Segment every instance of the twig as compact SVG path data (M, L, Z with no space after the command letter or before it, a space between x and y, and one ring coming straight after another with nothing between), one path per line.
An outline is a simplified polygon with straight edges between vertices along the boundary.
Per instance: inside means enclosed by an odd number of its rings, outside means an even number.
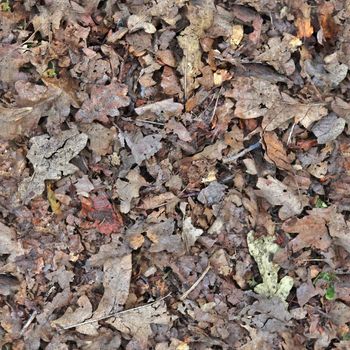
M25 324L22 329L20 333L20 336L22 336L26 330L28 328L35 318L38 312L35 310L31 315L30 317Z
M211 124L215 116L216 111L218 104L219 99L222 88L221 86L220 89L217 95L216 101L214 107L210 121Z
M74 324L69 326L63 327L64 330L66 330L80 326L98 322L112 317L117 317L123 314L141 309L147 307L151 306L167 298L172 294L170 293L165 296L153 302L143 305L133 308L114 313L100 317L95 319L91 319L83 322Z
M233 162L240 158L251 151L259 147L260 147L260 139L258 142L252 145L251 145L235 155L232 156L222 160L224 164L228 163Z
M147 123L155 125L164 126L165 124L166 123L159 122L149 121L151 120L136 119L135 122Z
M180 298L181 301L185 300L190 293L194 290L203 279L210 269L211 268L210 263L205 270L203 272L196 282L185 292L184 292Z

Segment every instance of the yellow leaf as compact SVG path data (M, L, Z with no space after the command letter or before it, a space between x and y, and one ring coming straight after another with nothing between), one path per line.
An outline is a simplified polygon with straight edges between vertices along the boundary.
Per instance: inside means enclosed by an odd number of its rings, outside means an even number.
M52 189L52 185L53 184L49 183L47 185L47 197L51 208L53 213L57 215L61 214L60 204L56 198L54 191Z
M230 44L233 49L234 49L239 45L243 38L244 34L243 26L241 25L233 25L232 30L232 34L230 40Z

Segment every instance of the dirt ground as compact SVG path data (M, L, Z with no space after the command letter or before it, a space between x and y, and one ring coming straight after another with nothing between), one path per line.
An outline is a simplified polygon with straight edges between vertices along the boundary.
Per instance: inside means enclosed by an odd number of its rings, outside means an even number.
M350 349L350 141L349 137L350 109L350 0L239 0L235 1L193 0L0 0L0 345L2 350L111 350L120 349L191 350L228 349L247 350Z

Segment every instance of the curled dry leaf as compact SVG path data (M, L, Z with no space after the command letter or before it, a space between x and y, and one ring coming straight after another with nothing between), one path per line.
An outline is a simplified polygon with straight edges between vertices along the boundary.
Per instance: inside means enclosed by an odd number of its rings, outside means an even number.
M86 134L80 133L72 129L63 131L56 137L50 137L46 134L34 137L31 140L32 145L27 155L27 157L33 165L34 171L33 175L29 178L27 178L20 184L18 192L21 199L26 203L43 192L45 188L45 180L57 180L64 176L72 174L77 170L77 167L70 163L70 160L79 154L79 153L86 145L88 138Z
M299 214L302 212L304 205L302 199L297 195L292 192L288 187L278 180L272 177L273 176L268 176L267 179L263 178L259 178L257 184L259 191L256 191L257 195L264 198L272 205L282 206L279 212L279 216L281 220L284 220L291 217Z
M92 88L89 100L85 100L80 110L75 114L75 119L80 122L90 123L95 120L102 122L108 122L107 116L115 117L120 115L119 108L128 106L130 102L130 98L126 96L128 91L128 86L121 84L114 80L108 85L96 85Z
M314 30L312 25L311 22L311 7L308 3L303 3L301 7L296 20L295 19L295 24L297 28L297 37L301 39L308 38L312 35Z
M172 132L174 133L178 136L180 140L187 142L191 142L192 140L192 138L189 132L185 126L182 123L178 122L173 118L169 120L166 125L166 130L168 134L168 132Z
M225 195L225 191L228 187L224 185L217 182L218 181L212 181L206 188L202 189L198 195L197 199L203 204L207 206L211 206L212 205L218 203L223 199Z
M130 33L132 33L142 29L147 33L152 34L156 32L156 29L152 23L146 22L147 17L145 16L132 15L128 18L127 23L127 25Z

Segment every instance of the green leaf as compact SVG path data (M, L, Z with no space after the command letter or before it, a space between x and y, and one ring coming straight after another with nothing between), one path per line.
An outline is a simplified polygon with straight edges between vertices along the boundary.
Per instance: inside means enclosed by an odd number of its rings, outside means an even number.
M318 280L323 280L327 282L332 282L334 279L334 275L332 273L324 272L320 272L316 278L315 277L314 283L315 285Z
M328 287L326 291L325 297L326 299L331 301L334 300L336 295L334 285L332 285Z
M319 198L317 198L315 205L316 208L327 208L328 206L326 203Z

